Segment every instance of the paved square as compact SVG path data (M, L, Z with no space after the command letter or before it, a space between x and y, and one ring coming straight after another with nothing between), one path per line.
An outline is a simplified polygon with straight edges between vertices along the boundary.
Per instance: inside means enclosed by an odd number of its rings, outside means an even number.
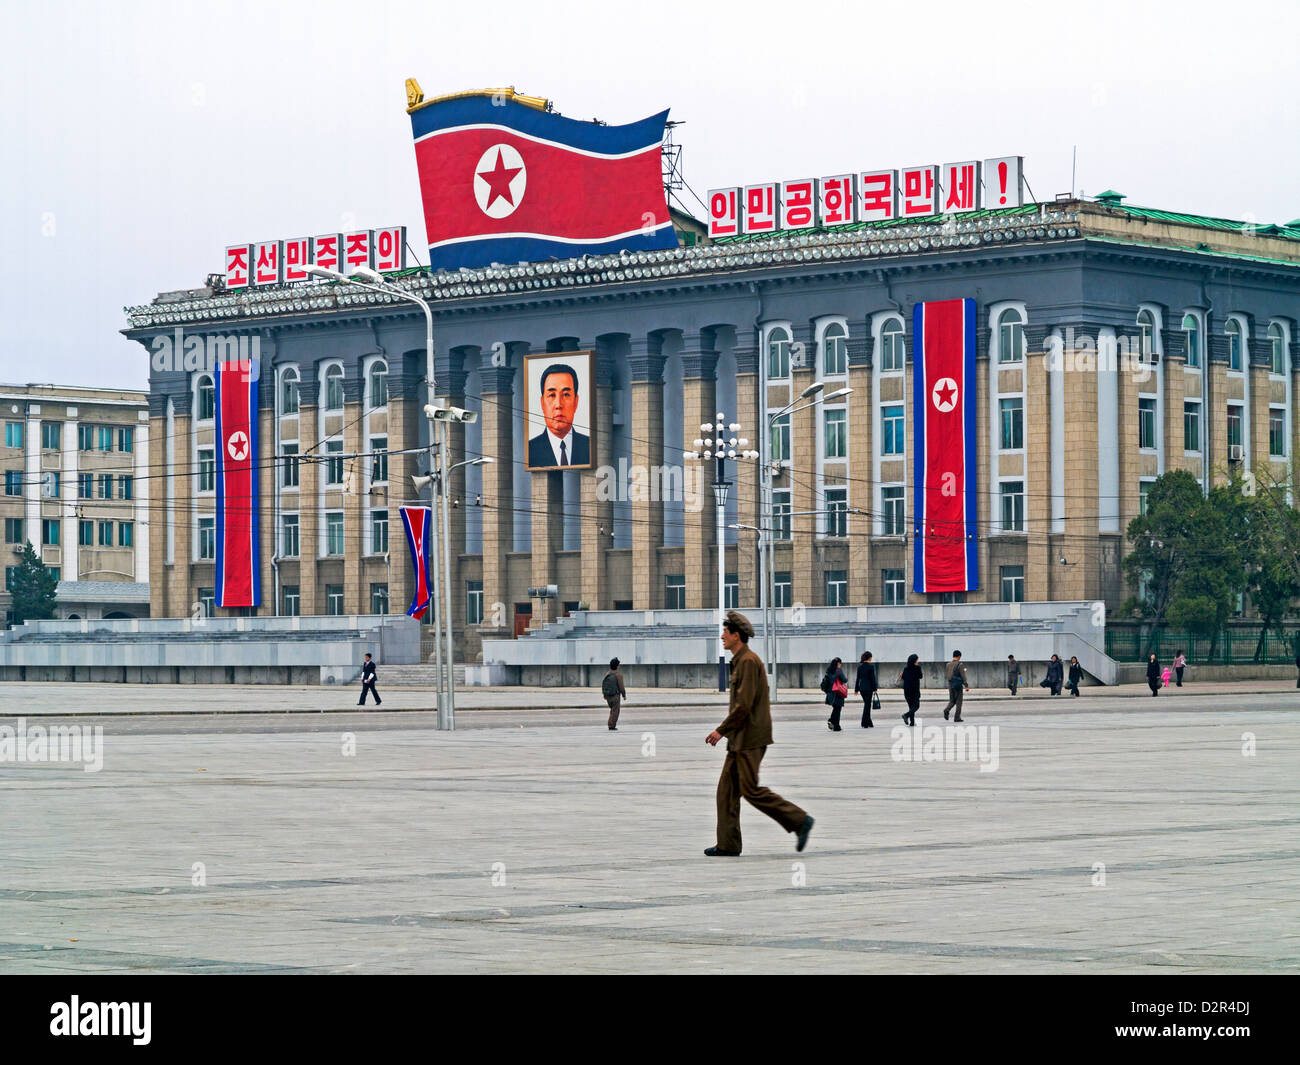
M862 731L846 707L844 732L827 732L822 706L778 706L775 742L763 764L763 782L812 812L818 821L806 853L760 813L743 804L744 857L707 860L701 850L713 842L713 795L722 754L702 742L721 715L716 707L627 708L618 733L607 732L594 692L590 710L462 711L455 734L437 733L429 713L104 717L104 766L96 774L68 764L0 764L6 822L0 890L0 972L1292 972L1300 970L1300 704L1293 693L1184 698L970 699L967 723L999 727L997 771L981 772L975 762L893 760L897 694L890 692L875 731ZM0 724L39 723L40 687L11 685ZM139 706L165 707L185 690L134 689ZM941 725L940 703L926 699L919 720Z

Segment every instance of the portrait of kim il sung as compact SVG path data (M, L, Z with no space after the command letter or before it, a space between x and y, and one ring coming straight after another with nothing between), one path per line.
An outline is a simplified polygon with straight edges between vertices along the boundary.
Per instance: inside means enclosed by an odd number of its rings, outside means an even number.
M594 403L593 367L594 353L589 351L528 355L525 360L525 379L528 447L526 468L530 470L589 469L593 464L592 434Z

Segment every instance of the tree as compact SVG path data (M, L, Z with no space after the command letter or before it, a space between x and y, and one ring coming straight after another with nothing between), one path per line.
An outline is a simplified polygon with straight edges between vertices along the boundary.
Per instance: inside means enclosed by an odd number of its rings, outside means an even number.
M1287 502L1285 481L1277 481L1266 474L1250 501L1249 518L1254 549L1247 575L1247 584L1252 604L1259 616L1260 628L1254 659L1259 662L1264 656L1268 631L1283 635L1283 622L1292 611L1294 602L1300 598L1300 513Z
M57 581L54 574L43 565L31 543L24 543L20 563L15 569L10 586L12 601L12 611L15 625L31 620L52 619L55 615L55 601Z

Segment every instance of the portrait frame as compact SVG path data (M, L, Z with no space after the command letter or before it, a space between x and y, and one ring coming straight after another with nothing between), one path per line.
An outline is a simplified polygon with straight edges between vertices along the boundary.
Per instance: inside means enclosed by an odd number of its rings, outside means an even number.
M528 354L524 358L525 468L530 472L561 470L589 470L595 467L595 353L592 349L566 352ZM548 391L556 381L556 373L547 373L556 367L564 368L557 371L564 386L568 385L570 370L576 385L576 405L573 411L570 434L566 434L564 451L570 461L561 465L553 434L549 429L543 409L542 385L545 379Z

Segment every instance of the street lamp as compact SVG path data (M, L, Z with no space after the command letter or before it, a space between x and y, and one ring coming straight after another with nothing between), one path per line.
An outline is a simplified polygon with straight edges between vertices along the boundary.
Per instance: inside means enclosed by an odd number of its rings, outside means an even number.
M726 461L739 458L747 460L758 459L758 452L749 450L749 440L735 435L743 431L739 422L728 422L724 413L718 411L715 423L704 423L699 427L704 436L693 440L694 450L683 453L686 458L697 461L715 460L715 476L712 485L715 495L719 625L726 615L725 518L727 497L731 484L726 479ZM725 650L719 637L719 691L727 690L727 676Z

